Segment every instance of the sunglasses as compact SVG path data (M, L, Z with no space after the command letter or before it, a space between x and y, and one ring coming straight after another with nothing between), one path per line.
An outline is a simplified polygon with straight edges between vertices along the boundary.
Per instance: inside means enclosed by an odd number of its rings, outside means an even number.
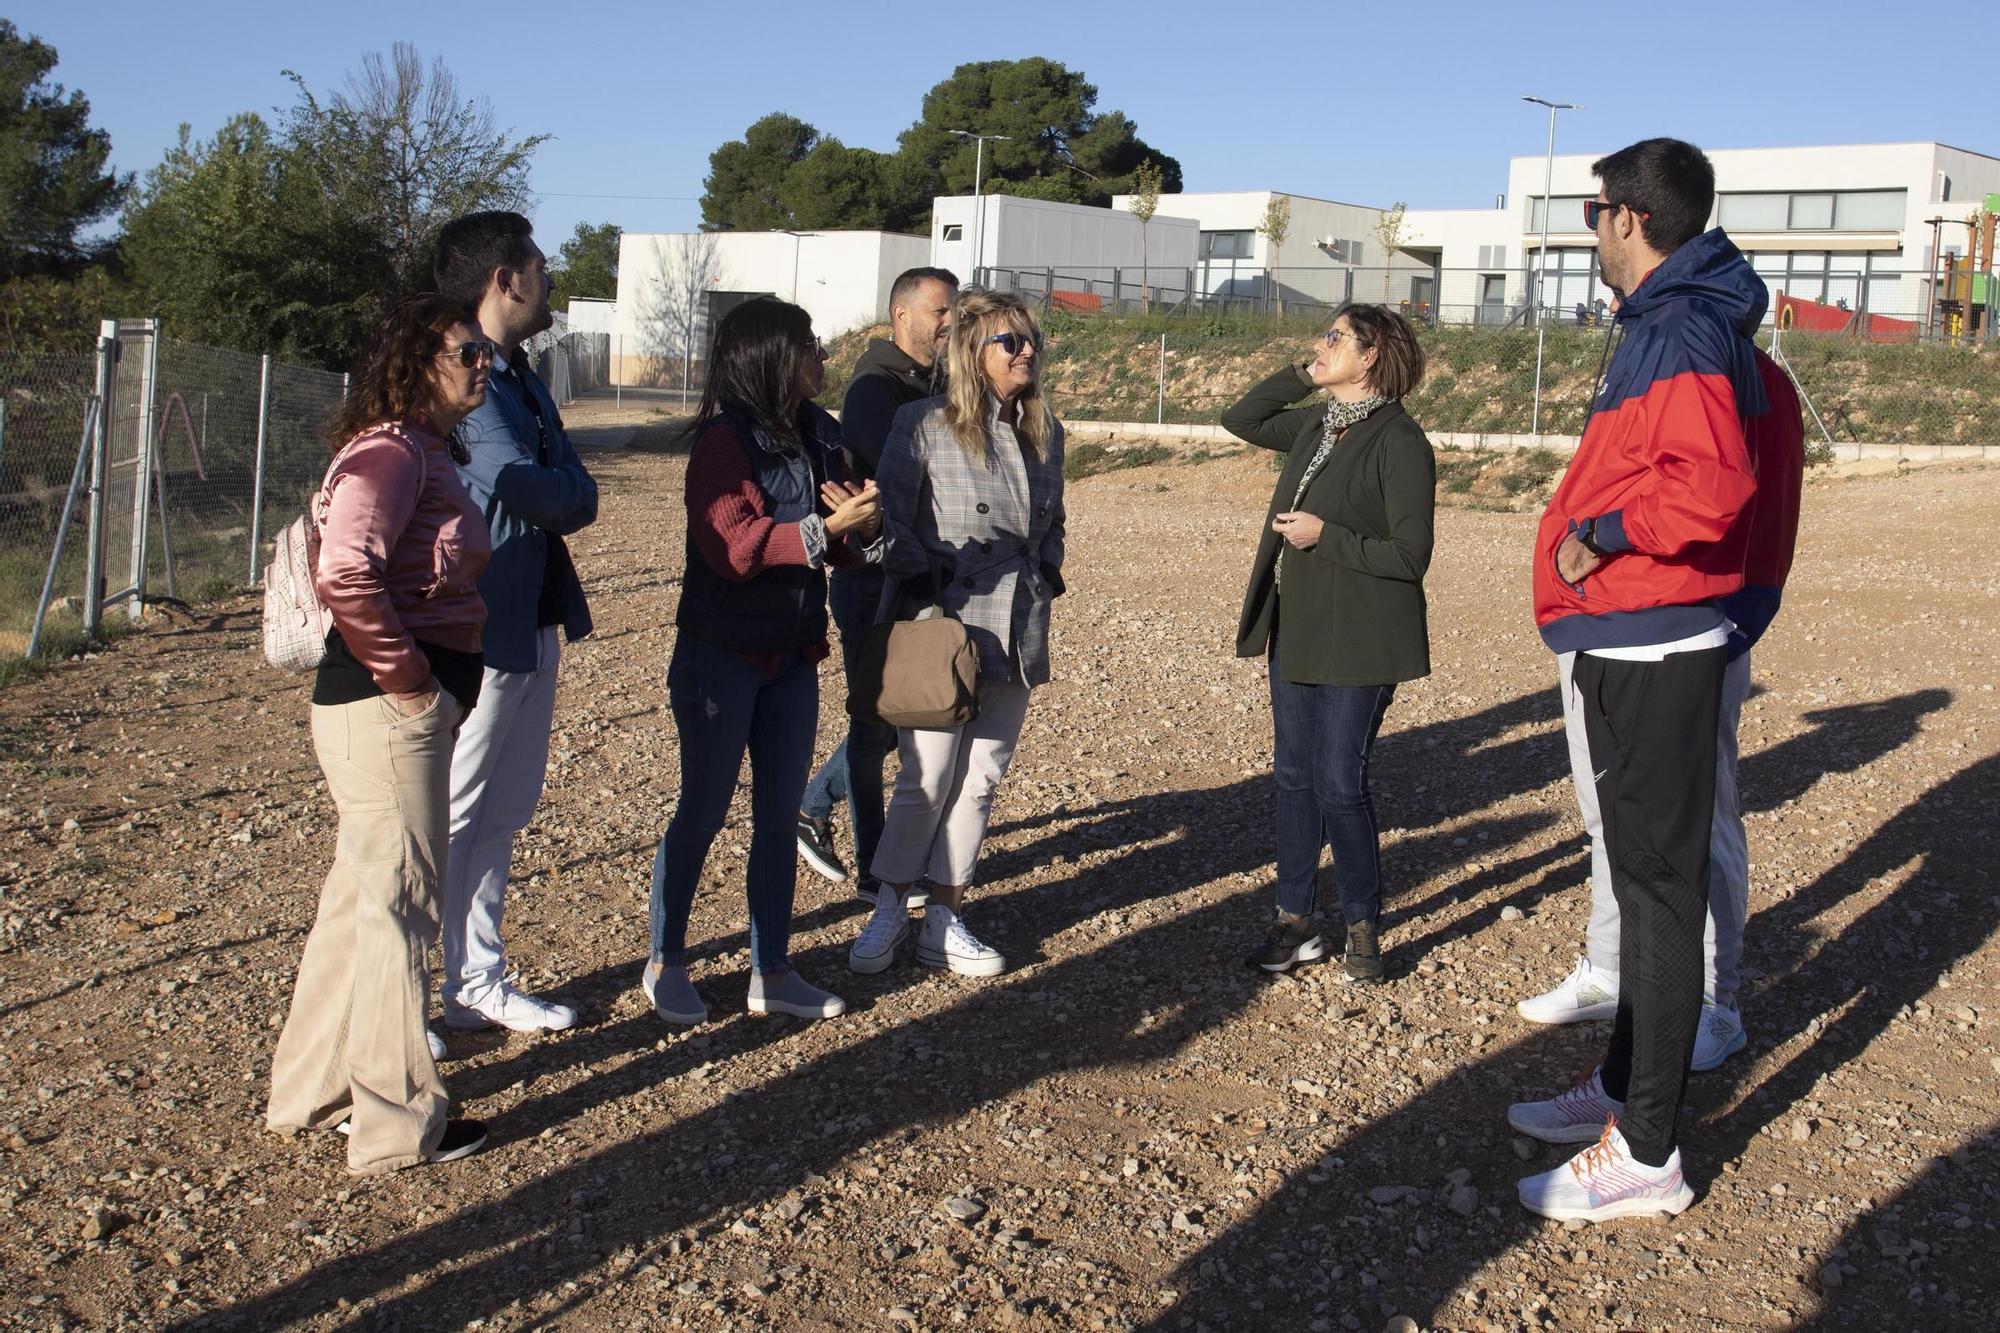
M446 349L436 354L440 358L455 358L462 368L473 368L482 363L489 363L494 360L498 347L491 341L474 339L467 341L455 347Z
M1583 205L1583 213L1586 230L1595 231L1601 218L1614 212L1621 207L1625 207L1641 220L1650 219L1650 213L1632 209L1630 205L1594 200L1584 200Z
M822 339L814 337L811 342L805 345L805 349L821 359L826 359L829 354Z
M1358 334L1352 330L1342 330L1338 328L1329 328L1322 337L1326 347L1337 347L1340 341L1344 338L1353 340L1359 348L1365 346Z
M1038 352L1043 344L1043 337L1040 332L1024 335L1011 331L1006 331L988 337L984 342L989 345L997 344L1010 356L1018 355L1024 346L1031 346Z

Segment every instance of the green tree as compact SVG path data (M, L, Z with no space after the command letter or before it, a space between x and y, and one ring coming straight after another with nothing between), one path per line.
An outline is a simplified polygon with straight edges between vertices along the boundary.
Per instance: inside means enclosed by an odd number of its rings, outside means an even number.
M930 194L971 194L977 161L976 145L951 130L1010 137L986 144L983 190L1103 206L1116 194L1137 192L1135 173L1144 162L1158 167L1165 192L1179 192L1183 180L1178 162L1139 140L1133 121L1121 112L1095 112L1098 91L1082 74L1054 61L1038 58L963 64L924 96L919 121L900 136L900 151L927 204Z
M1397 201L1377 219L1373 229L1376 238L1383 249L1384 276L1383 283L1383 305L1389 303L1393 261L1403 242L1407 209L1404 201Z
M594 225L579 222L572 236L561 244L553 269L554 290L551 304L566 311L571 298L616 298L621 229L610 223Z
M1135 190L1128 210L1141 223L1142 261L1142 297L1145 310L1150 314L1151 307L1149 265L1148 225L1158 210L1163 183L1163 172L1157 163L1149 161L1141 164L1134 172Z
M131 181L106 169L112 143L106 131L90 128L87 97L47 81L58 60L56 49L32 36L23 39L14 23L0 18L0 282L32 274L72 276L97 257L97 249L81 240L78 233L115 212Z
M1282 322L1284 303L1281 275L1281 248L1288 235L1291 222L1291 198L1287 195L1274 193L1270 196L1265 213L1257 229L1268 241L1275 301L1275 317Z
M815 127L781 111L766 116L750 125L743 139L724 143L710 155L710 174L705 180L701 206L703 230L766 230L794 225L794 218L785 201L786 178L792 167L804 161L821 139Z
M295 74L298 101L276 128L252 113L233 117L211 140L196 142L184 126L180 141L151 172L126 211L122 253L137 296L176 336L340 368L347 366L384 306L405 291L430 285L430 252L437 227L457 213L525 204L527 164L541 137L518 139L495 129L483 102L461 95L448 69L399 44L389 60L371 54L343 91L322 103Z

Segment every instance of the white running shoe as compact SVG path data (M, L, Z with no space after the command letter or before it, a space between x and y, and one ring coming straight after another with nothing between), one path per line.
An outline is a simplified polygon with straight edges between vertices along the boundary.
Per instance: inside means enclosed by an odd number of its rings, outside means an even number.
M477 1030L497 1025L518 1032L559 1031L573 1027L578 1019L573 1007L541 999L519 989L516 983L519 974L509 974L474 1005L448 1001L444 1006L444 1023L450 1029L464 1031Z
M1606 1121L1623 1113L1624 1104L1605 1095L1601 1079L1601 1070L1594 1070L1587 1079L1579 1079L1575 1086L1551 1100L1517 1103L1508 1108L1508 1123L1519 1132L1548 1143L1559 1144L1587 1143L1597 1138Z
M1716 1068L1732 1055L1745 1047L1747 1039L1738 1011L1732 1006L1705 1002L1702 1008L1690 1069L1695 1072L1705 1072Z
M1555 1169L1522 1179L1516 1188L1520 1202L1528 1211L1553 1219L1598 1222L1620 1217L1683 1212L1694 1200L1694 1194L1684 1180L1678 1148L1660 1167L1651 1167L1634 1160L1614 1118L1606 1122L1597 1143Z
M875 906L860 935L851 947L848 957L849 970L862 974L881 973L894 963L897 949L909 936L909 911L896 896L885 889L878 895Z
M446 1045L442 1037L433 1030L426 1028L427 1045L434 1062L446 1058Z
M940 905L928 908L916 947L917 960L926 966L943 967L962 975L982 977L997 975L1004 970L1004 956L974 937L956 913Z
M1571 974L1552 990L1519 1002L1516 1010L1528 1021L1543 1024L1566 1024L1584 1021L1609 1019L1615 1016L1619 993L1619 974L1593 969L1587 958L1579 958Z

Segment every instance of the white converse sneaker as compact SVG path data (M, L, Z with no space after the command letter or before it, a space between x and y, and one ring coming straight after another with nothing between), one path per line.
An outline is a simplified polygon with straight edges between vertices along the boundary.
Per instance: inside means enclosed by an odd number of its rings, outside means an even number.
M996 976L1004 970L1004 956L974 937L956 913L939 905L926 909L924 928L917 939L916 954L919 962L930 967L944 967L963 976Z
M1594 1070L1587 1079L1580 1078L1574 1087L1550 1100L1519 1103L1509 1106L1507 1121L1517 1131L1545 1142L1557 1144L1587 1143L1598 1137L1605 1121L1623 1113L1624 1104L1605 1095L1599 1070Z
M1744 1048L1747 1038L1738 1012L1734 1007L1713 1003L1705 1003L1702 1008L1690 1069L1696 1072L1704 1072L1715 1069L1730 1056Z
M1615 1017L1619 992L1619 974L1593 969L1588 959L1579 958L1571 973L1555 989L1517 1003L1517 1011L1528 1021L1543 1024L1564 1024Z
M519 1032L554 1031L565 1030L575 1025L578 1016L572 1007L540 999L519 989L515 984L518 974L509 974L475 1005L447 1002L444 1006L444 1025L455 1030L476 1030L497 1025Z
M892 965L898 948L909 936L909 911L895 894L885 888L878 895L875 907L858 938L850 948L848 964L852 971L863 974L879 973Z
M442 1037L433 1030L426 1028L426 1035L428 1047L434 1062L442 1060L446 1057L446 1045Z
M1528 1211L1553 1219L1597 1222L1619 1217L1682 1212L1694 1201L1694 1194L1684 1180L1678 1148L1659 1168L1644 1165L1633 1158L1614 1118L1606 1121L1597 1143L1555 1169L1520 1180L1517 1187L1518 1199Z

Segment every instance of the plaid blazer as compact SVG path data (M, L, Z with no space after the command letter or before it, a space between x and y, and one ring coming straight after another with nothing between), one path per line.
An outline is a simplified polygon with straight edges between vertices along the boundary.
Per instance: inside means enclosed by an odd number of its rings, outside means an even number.
M998 402L989 400L986 461L972 459L946 426L943 398L931 398L901 407L893 420L877 475L888 545L882 562L888 579L877 620L908 618L930 603L927 586L934 570L942 580L938 601L964 624L980 655L980 677L1038 686L1049 680L1048 635L1050 604L1063 588L1059 571L1064 558L1063 433L1057 422L1044 459L1034 459L1009 426L998 419Z

